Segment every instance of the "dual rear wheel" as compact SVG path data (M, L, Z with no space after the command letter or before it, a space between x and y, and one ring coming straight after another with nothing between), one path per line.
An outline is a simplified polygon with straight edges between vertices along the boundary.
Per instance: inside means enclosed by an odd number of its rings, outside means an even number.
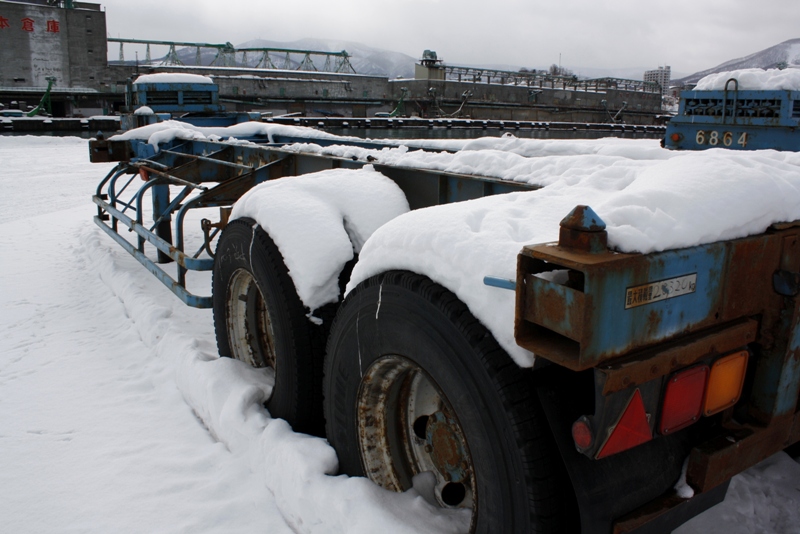
M541 410L532 381L532 371L519 368L485 328L456 296L427 278L411 272L394 271L368 279L349 294L338 312L328 341L324 377L326 435L338 454L343 473L366 476L386 488L401 492L414 487L440 508L469 511L471 532L560 532L569 527L565 523L571 500L565 472ZM430 484L418 484L420 474L427 476Z
M571 498L565 473L531 383L532 371L519 368L455 295L421 275L398 271L385 273L363 282L342 302L329 333L330 320L319 326L308 320L279 251L267 234L249 219L230 222L222 236L216 254L213 284L215 326L220 353L257 367L274 368L276 386L267 407L273 416L286 419L296 431L325 435L338 454L342 474L366 476L386 489L403 492L414 486L432 505L469 517L469 532L563 532ZM325 356L324 340L329 337Z

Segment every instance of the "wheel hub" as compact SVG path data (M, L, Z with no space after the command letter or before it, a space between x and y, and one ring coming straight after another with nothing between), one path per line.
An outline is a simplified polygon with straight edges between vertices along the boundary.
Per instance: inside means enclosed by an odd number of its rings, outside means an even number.
M438 411L428 417L426 437L427 444L430 448L430 456L436 468L446 481L454 483L463 483L468 479L467 464L462 444L459 437L457 423L450 418L442 411Z
M370 479L388 489L403 491L411 487L413 476L428 471L434 475L435 482L429 502L447 508L474 509L476 501L474 473L463 431L441 390L417 364L400 356L385 356L372 364L365 373L359 390L358 413L359 447L365 472Z
M266 367L275 369L277 361L274 345L274 335L268 309L262 294L252 274L243 269L238 269L231 278L228 288L226 302L226 317L230 348L233 357L254 367Z

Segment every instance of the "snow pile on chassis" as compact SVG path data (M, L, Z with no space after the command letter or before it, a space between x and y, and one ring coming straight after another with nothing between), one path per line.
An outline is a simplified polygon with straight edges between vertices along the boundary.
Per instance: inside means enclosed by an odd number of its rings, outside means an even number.
M674 372L716 365L718 355L749 345L754 332L752 304L736 302L748 312L738 316L725 307L705 308L711 318L697 318L680 305L702 308L700 286L740 260L735 239L761 234L781 223L800 219L800 154L772 150L733 154L720 148L696 153L669 152L650 141L538 141L508 137L441 144L449 151L413 150L401 146L372 149L349 145L278 145L273 125L241 125L231 133L168 124L108 141L106 148L128 157L116 173L144 175L151 189L161 186L187 206L199 188L199 207L235 205L215 249L212 300L219 353L275 372L275 386L267 405L272 415L285 418L297 430L326 436L336 450L341 473L366 476L388 490L415 490L470 532L587 531L629 530L648 521L669 529L723 498L727 481L700 487L695 499L676 499L671 491L689 454L733 418L733 411L715 413L680 432L658 425L656 404ZM540 256L529 256L538 269L531 282L572 300L592 295L590 270L578 281L576 266L591 254L606 261L644 261L642 253L682 254L654 258L690 270L643 282L695 280L686 297L646 301L664 312L662 325L632 320L629 340L644 350L667 342L678 363L662 368L657 354L625 360L631 368L653 367L652 375L596 392L600 362L610 367L637 350L600 352L597 361L548 366L515 338L522 282L516 266L523 246L560 240L564 250L571 238L578 246L564 254L574 267L542 269ZM605 457L606 446L640 406L649 414L634 432L633 444ZM565 335L576 308L566 307L546 324ZM574 441L569 425L586 414L588 443ZM125 223L124 215L99 197L97 203L112 219ZM774 418L795 417L796 404L773 409ZM234 174L207 176L204 165L237 169ZM649 514L640 507L655 502L671 513ZM719 262L708 267L696 258L707 252ZM703 248L720 243L732 242L733 252ZM235 194L223 189L238 179L243 184ZM154 203L156 229L165 211ZM772 254L771 241L760 248L763 256ZM178 255L179 274L190 263ZM592 206L578 211L558 226L576 206ZM220 184L200 190L204 180ZM753 381L762 376L750 366Z

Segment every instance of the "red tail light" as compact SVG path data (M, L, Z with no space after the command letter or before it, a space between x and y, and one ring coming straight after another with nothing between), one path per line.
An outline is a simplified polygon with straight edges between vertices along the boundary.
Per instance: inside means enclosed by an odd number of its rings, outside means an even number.
M621 417L597 456L598 459L629 449L649 441L652 436L640 390L636 389Z
M681 372L673 376L667 384L663 400L660 426L659 430L662 435L668 435L693 423L700 417L707 378L709 370L708 366L702 365Z
M577 448L580 450L584 450L591 447L593 440L591 428L586 418L582 417L573 424L572 429L572 435Z

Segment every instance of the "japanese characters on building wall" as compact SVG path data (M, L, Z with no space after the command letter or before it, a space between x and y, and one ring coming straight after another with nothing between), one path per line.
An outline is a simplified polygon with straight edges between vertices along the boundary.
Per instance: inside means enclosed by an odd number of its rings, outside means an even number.
M18 28L22 31L33 33L37 31L35 20L29 17L25 17L19 20ZM42 30L48 33L60 33L60 22L53 19L47 19ZM0 16L0 30L11 30L13 21L1 15Z
M56 78L56 87L65 87L71 85L68 35L67 26L67 14L63 9L23 4L10 4L6 2L0 2L0 63L3 67L0 77L0 86L11 87L47 87L49 77Z
M103 109L107 106L98 95L116 89L115 79L124 79L125 75L108 74L105 13L99 4L81 2L72 8L65 8L63 3L40 0L9 1L0 0L0 101L6 105L13 101L34 103L48 87L50 80L55 80L52 89L55 116L69 116L73 114L97 114L94 110Z

